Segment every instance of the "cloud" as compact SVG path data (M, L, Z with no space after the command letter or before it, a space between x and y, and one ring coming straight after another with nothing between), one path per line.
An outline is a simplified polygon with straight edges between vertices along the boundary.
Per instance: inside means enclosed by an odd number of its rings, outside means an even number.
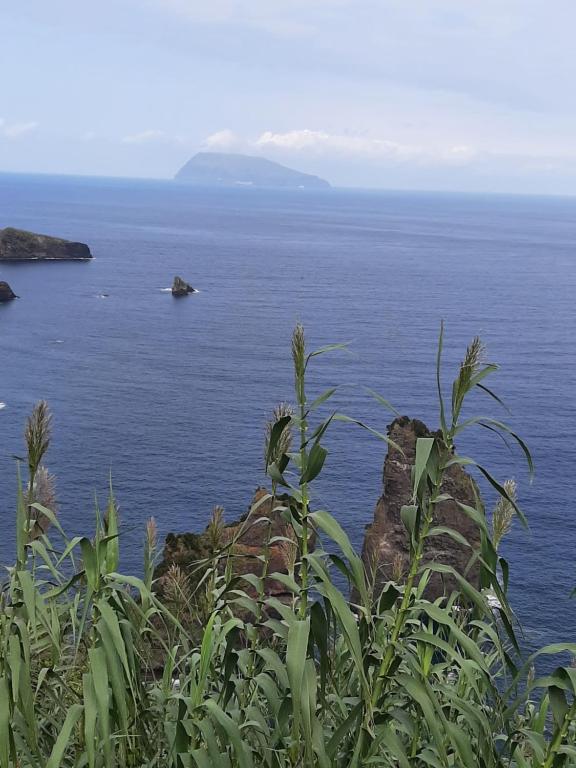
M484 103L524 110L546 111L552 108L558 112L576 114L574 104L566 95L565 84L576 77L576 57L572 52L572 31L576 22L576 2L558 0L558 10L554 14L542 0L446 0L370 0L145 0L169 15L179 16L193 26L202 26L200 46L218 59L233 55L262 71L283 70L303 78L312 78L320 72L344 80L375 81L421 92L449 92Z
M0 117L0 137L12 140L17 139L25 135L35 131L38 127L38 123L34 121L22 122L17 122L11 123Z
M342 134L331 134L324 131L317 131L305 129L282 133L264 132L256 140L255 145L263 149L274 148L292 151L310 151L318 153L328 152L333 153L384 157L398 159L418 157L425 151L420 146L404 144L386 139L371 138L363 136Z
M202 142L202 146L209 150L220 151L231 151L235 149L240 149L243 147L244 143L234 132L228 129L225 129L214 133L209 136Z
M376 160L398 163L439 164L458 165L467 163L475 159L478 154L477 150L466 144L439 146L434 145L426 146L401 142L387 138L345 133L331 133L322 130L300 129L277 133L268 130L251 139L244 139L227 128L208 136L203 143L204 148L214 151L244 151L262 153L300 154L310 156L348 157L353 159Z
M321 172L336 179L340 172L343 183L349 184L351 177L357 185L382 186L382 179L394 179L399 188L455 188L486 189L492 184L498 190L502 180L512 180L510 188L522 189L523 179L545 186L576 177L576 152L558 150L558 154L552 156L549 151L518 149L513 150L506 146L496 146L488 150L463 142L433 140L409 143L382 136L374 137L363 134L339 133L304 128L281 132L265 131L251 138L244 138L228 129L210 135L204 142L205 147L214 151L241 151L266 157L291 165L308 168L312 172Z

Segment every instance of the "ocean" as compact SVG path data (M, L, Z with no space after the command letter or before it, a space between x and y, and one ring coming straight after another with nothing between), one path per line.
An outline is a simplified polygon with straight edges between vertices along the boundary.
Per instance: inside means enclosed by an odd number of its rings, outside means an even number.
M504 418L525 438L535 456L536 476L531 485L519 451L510 452L493 434L480 429L464 437L459 449L489 467L500 481L514 476L531 530L516 524L502 547L511 567L511 595L529 647L575 638L576 604L569 593L576 585L575 430L576 420L576 199L330 190L318 192L197 189L166 182L0 175L0 227L13 226L87 242L95 257L92 263L0 264L0 275L21 298L0 307L0 399L6 406L0 410L0 563L9 564L14 557L15 457L24 455L23 421L38 398L48 399L54 416L54 436L46 463L57 479L61 523L71 535L93 532L95 496L104 507L110 476L122 515L122 567L136 574L141 567L143 530L147 517L155 516L161 534L203 529L215 504L224 506L228 521L246 512L255 488L263 482L263 426L276 403L293 398L289 336L296 321L303 322L311 348L334 342L350 342L349 350L316 358L311 371L309 395L339 383L334 407L383 431L392 417L365 392L371 387L392 402L399 411L438 426L434 360L441 320L445 323L444 373L447 386L470 340L479 334L487 346L487 358L502 365L489 384L509 406L511 414L478 392L467 412ZM385 445L358 428L340 422L327 434L328 459L314 502L334 513L359 548L381 490ZM177 273L200 291L179 301L166 291Z

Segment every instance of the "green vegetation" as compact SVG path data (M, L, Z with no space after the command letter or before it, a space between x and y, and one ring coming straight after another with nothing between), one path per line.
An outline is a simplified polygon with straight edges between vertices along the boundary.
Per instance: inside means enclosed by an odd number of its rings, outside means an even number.
M328 456L322 440L333 421L355 421L338 413L317 417L334 393L333 388L309 400L305 380L309 366L332 347L309 353L301 326L294 332L295 408L281 407L267 433L266 462L275 501L293 533L282 542L288 553L288 573L276 574L292 596L285 603L265 595L263 578L234 576L232 546L226 546L200 567L202 574L193 587L181 573L171 573L172 599L161 604L152 590L156 547L154 523L146 527L143 578L119 574L118 512L112 493L105 514L97 513L95 537L67 539L52 511L39 501L35 489L47 441L50 420L44 407L36 411L28 428L30 482L20 486L17 505L18 553L3 591L0 609L0 767L29 768L129 766L254 768L380 766L399 768L464 766L542 768L576 765L576 668L564 667L539 680L534 674L535 658L521 658L507 595L508 566L497 550L514 514L522 519L513 484L501 484L484 468L457 454L454 439L479 423L517 442L531 468L531 457L523 442L498 420L462 417L466 396L484 383L497 366L483 363L481 344L473 341L455 378L450 400L444 398L440 383L441 339L437 358L441 437L418 439L412 475L413 499L401 512L410 542L410 571L374 597L370 575L333 515L314 506L314 484ZM431 572L451 572L446 563L422 563L425 539L448 532L435 526L435 508L442 500L442 478L452 463L476 467L501 497L492 527L481 505L461 508L479 527L481 545L470 557L481 565L480 589L452 571L459 589L431 603L425 596ZM202 630L191 633L182 619L190 605L203 612ZM576 653L576 644L544 648L540 654ZM222 523L218 509L210 528L217 544ZM334 572L348 583L353 599L335 586ZM51 540L37 520L51 521ZM488 596L497 597L500 608L491 607Z

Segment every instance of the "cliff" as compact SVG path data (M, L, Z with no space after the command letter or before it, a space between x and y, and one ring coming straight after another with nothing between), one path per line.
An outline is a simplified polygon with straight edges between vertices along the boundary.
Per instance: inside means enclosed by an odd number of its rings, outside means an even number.
M265 188L323 189L330 188L330 184L320 177L300 172L263 158L244 155L207 152L201 152L196 155L179 170L175 177L176 181L203 186L247 186Z
M377 503L372 523L366 527L362 556L367 571L375 574L375 593L379 594L384 584L395 578L402 581L409 569L409 546L407 532L400 515L401 507L410 503L412 492L411 472L415 461L416 441L419 437L438 437L421 422L404 416L396 419L388 428L389 435L403 453L391 446L384 462L383 491ZM272 505L264 489L258 489L247 514L238 521L220 528L218 549L229 547L233 575L240 576L248 574L262 575L263 559L269 541L268 553L270 560L266 574L287 573L290 548L286 546L286 540L292 538L290 527ZM168 534L162 560L155 571L156 589L161 597L165 589L165 579L172 566L178 566L194 587L198 584L205 571L203 563L215 553L209 526L203 533ZM446 471L441 491L450 497L436 505L435 525L452 528L465 537L473 548L479 547L479 530L475 523L459 509L457 502L477 507L478 491L473 479L460 466L454 465ZM428 538L425 548L424 562L437 562L452 566L459 574L465 574L471 583L477 583L479 574L478 564L467 570L472 550L445 533ZM453 577L433 572L425 596L432 600L456 587ZM283 584L268 575L265 586L266 594L282 600L290 597ZM279 496L275 507L280 506L285 497Z
M290 527L283 519L277 509L282 503L282 497L277 497L274 510L266 489L258 488L248 511L240 520L221 527L218 536L218 549L228 550L233 574L239 576L250 574L261 576L264 568L263 556L268 547L269 562L266 570L265 591L268 596L274 596L281 600L290 597L285 585L270 576L275 573L287 573L290 551L287 541L293 537ZM203 533L169 534L166 539L162 559L155 571L155 589L161 597L165 594L166 578L172 566L178 566L187 579L192 589L197 586L205 571L203 562L214 554L214 537L209 525ZM252 589L247 583L241 587L251 594Z
M437 437L439 433L432 433L422 422L404 417L396 418L388 428L388 435L404 453L404 455L390 445L384 464L383 477L383 490L376 506L372 523L366 527L362 556L365 566L376 574L375 591L379 592L384 584L393 578L392 574L396 571L405 576L408 572L409 550L408 534L400 516L401 507L410 503L412 492L411 471L415 461L416 439L422 437ZM451 497L437 505L435 513L435 525L454 529L465 537L473 547L479 546L479 531L477 525L459 509L457 502L476 507L478 491L473 479L458 465L453 465L446 471L441 491ZM444 534L428 538L425 547L424 562L437 562L452 566L460 574L465 574L472 551L449 536ZM427 598L432 600L455 587L454 579L445 576L443 582L440 574L433 572L427 591ZM466 576L473 583L477 581L479 572L477 564Z
M75 261L92 259L92 255L89 248L86 244L8 227L0 231L0 261L8 261L15 262L48 260L61 261Z

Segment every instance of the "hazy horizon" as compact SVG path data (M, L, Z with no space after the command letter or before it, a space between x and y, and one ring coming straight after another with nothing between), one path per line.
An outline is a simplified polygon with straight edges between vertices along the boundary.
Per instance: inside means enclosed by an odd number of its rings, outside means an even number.
M474 196L507 197L558 198L567 199L576 198L576 192L554 192L493 190L427 187L408 187L404 188L389 186L364 186L340 184L331 184L330 188L326 188L321 190L279 189L274 191L296 194L315 194L319 191L326 195L332 192L357 192L395 194L435 194L449 196L453 195ZM84 180L90 181L171 183L176 180L172 177L146 176L104 175L96 173L68 173L25 171L7 171L0 169L0 177L25 177L41 179ZM186 182L176 182L178 186L202 189L202 185ZM236 189L250 191L246 186L239 185ZM205 189L218 189L213 186L209 186ZM222 187L227 190L233 187ZM297 167L293 170L302 170Z
M29 2L1 9L3 102L0 112L0 172L168 179L198 150L230 151L262 156L304 172L319 175L338 187L435 191L489 192L576 195L576 110L566 86L576 75L576 55L569 41L576 8L565 0L557 0L552 11L536 0L474 3L470 0L430 0L425 3L393 0L212 0L209 6L197 0L102 0L97 7L63 0Z

